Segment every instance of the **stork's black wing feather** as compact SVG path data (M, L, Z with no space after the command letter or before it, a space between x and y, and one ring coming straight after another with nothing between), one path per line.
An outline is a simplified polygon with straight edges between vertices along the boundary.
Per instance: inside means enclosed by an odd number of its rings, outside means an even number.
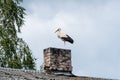
M70 36L66 35L68 37L61 37L62 40L67 41L73 44L74 41Z

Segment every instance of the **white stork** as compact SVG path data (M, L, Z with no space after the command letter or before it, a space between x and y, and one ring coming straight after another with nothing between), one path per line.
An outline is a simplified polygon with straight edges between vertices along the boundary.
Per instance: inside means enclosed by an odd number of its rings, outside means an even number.
M68 42L72 44L73 44L74 40L69 36L65 34L61 33L61 28L59 28L54 32L57 34L58 38L59 38L64 41L64 45L66 40Z

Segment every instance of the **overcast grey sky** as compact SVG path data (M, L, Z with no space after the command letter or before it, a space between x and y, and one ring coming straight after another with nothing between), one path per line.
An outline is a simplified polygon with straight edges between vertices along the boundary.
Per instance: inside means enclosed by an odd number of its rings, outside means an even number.
M106 78L111 78L120 79L120 0L24 0L23 5L25 9L26 7L26 12L27 14L25 18L25 24L22 29L22 34L20 35L27 43L30 47L33 53L34 57L38 58L37 59L36 64L37 62L37 69L39 69L39 67L43 62L43 49L50 47L64 48L71 49L72 54L72 58L73 74L75 74L81 76L101 77ZM67 43L65 48L64 46L64 42L57 38L57 37L55 33L53 32L59 27L61 28L63 33L65 33L69 35L73 38L75 42L73 45L68 43Z

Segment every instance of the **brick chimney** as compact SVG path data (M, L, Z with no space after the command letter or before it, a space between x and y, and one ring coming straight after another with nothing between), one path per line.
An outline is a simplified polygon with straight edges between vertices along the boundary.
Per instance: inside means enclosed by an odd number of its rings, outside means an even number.
M63 73L67 73L71 74L72 73L71 58L71 50L67 49L53 48L49 47L51 48L44 49L44 69L47 73L47 70L49 72L63 74Z

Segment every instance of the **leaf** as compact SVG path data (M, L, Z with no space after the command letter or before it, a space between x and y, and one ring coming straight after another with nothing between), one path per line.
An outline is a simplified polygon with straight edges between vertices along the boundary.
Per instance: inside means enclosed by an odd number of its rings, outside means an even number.
M17 33L20 33L22 25L24 24L24 21L25 9L19 5L23 0L0 0L0 56L2 56L2 65L0 66L4 67L17 68L22 69L20 68L29 69L35 69L35 61L33 55L32 57L32 53L28 46L23 39L18 37Z

